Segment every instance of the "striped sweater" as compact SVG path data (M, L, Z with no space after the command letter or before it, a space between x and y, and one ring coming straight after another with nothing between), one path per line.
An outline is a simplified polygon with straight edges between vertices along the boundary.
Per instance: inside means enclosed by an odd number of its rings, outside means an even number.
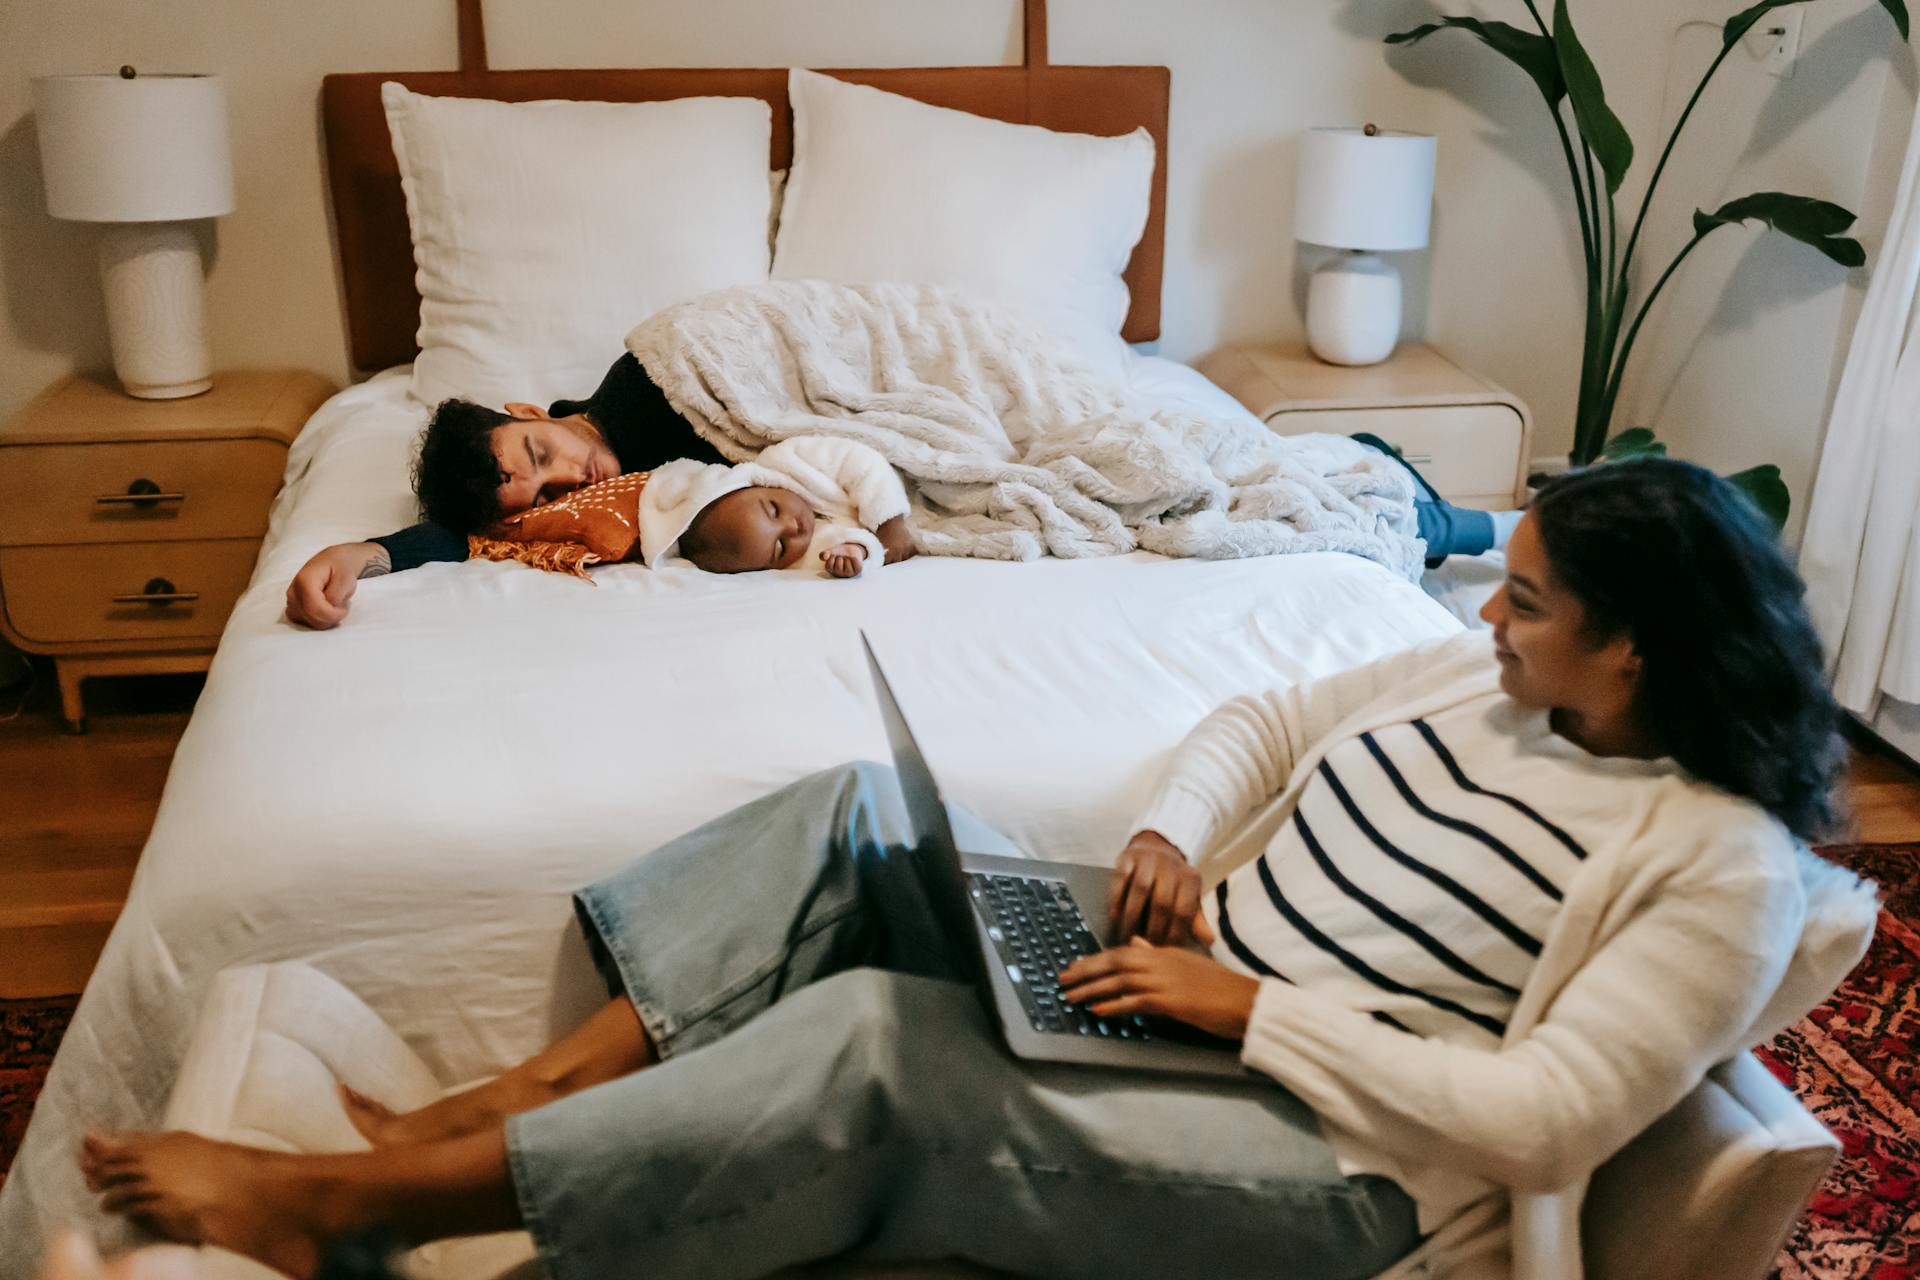
M1870 936L1875 903L1853 878L1811 857L1769 816L1665 763L1591 757L1551 733L1544 718L1503 697L1486 633L1471 633L1316 682L1233 699L1201 722L1175 752L1135 829L1158 831L1194 859L1211 886L1206 902L1223 961L1262 974L1242 1058L1312 1106L1347 1172L1381 1172L1409 1190L1431 1235L1395 1275L1430 1264L1453 1274L1578 1277L1578 1212L1586 1175L1694 1088L1706 1071L1811 1007L1842 977ZM1810 902L1818 904L1820 945L1802 945Z
M1284 827L1264 853L1219 883L1207 905L1220 959L1233 968L1312 989L1403 1032L1495 1051L1572 880L1615 822L1643 808L1651 795L1643 780L1675 772L1669 761L1611 761L1608 768L1551 731L1545 711L1526 711L1494 690L1427 716L1342 737L1321 758ZM1428 1231L1495 1188L1481 1178L1419 1176L1374 1160L1365 1169L1409 1180Z

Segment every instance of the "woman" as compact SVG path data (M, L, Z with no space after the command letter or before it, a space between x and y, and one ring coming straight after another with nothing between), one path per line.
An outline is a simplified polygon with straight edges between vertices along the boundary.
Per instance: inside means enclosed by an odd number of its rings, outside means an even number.
M413 1240L526 1226L554 1276L752 1275L843 1251L881 1260L959 1255L1024 1274L1368 1277L1418 1248L1437 1258L1493 1219L1503 1197L1574 1185L1735 1051L1781 978L1803 908L1797 840L1828 829L1841 750L1798 580L1742 498L1698 467L1655 460L1584 471L1547 486L1512 540L1506 583L1482 611L1493 629L1304 686L1231 700L1182 744L1117 867L1114 907L1132 941L1071 965L1063 981L1099 1015L1165 1015L1243 1042L1247 1081L1195 1082L1017 1061L1004 1054L944 952L910 869L899 791L886 771L858 765L811 778L708 824L578 895L580 918L618 995L578 1031L493 1083L407 1116L348 1099L375 1153L286 1157L174 1134L90 1138L82 1164L107 1205L178 1239L212 1241L304 1276L330 1239L381 1222ZM1226 873L1208 894L1186 853ZM992 833L962 828L963 845L994 849Z

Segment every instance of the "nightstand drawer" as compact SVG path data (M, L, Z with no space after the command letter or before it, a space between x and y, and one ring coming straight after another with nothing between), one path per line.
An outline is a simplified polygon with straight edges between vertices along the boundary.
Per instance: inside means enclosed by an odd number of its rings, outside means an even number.
M1469 405L1307 410L1275 413L1266 420L1270 429L1287 435L1317 432L1346 435L1372 433L1400 450L1444 497L1466 505L1512 507L1521 470L1526 424L1519 414L1504 405Z
M267 438L100 444L26 444L0 449L0 546L260 537L286 463L287 447Z
M25 641L50 644L128 640L216 639L250 577L260 547L253 539L216 542L169 542L0 549L0 581L4 581L4 606L10 628Z

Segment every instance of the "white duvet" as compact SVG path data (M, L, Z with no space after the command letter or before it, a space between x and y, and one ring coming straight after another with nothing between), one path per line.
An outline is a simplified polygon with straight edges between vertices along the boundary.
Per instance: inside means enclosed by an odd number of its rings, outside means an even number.
M390 374L337 395L297 441L255 582L237 607L177 758L128 902L67 1035L0 1203L0 1277L29 1276L46 1231L57 1222L96 1220L71 1158L85 1129L156 1123L202 990L217 969L247 961L305 958L361 995L451 1084L485 1075L531 1052L604 998L571 923L569 892L710 817L825 766L886 754L855 632L871 633L935 769L951 794L1034 852L1097 863L1112 859L1165 755L1199 718L1236 691L1316 677L1459 628L1420 588L1359 557L1326 553L1224 561L1170 561L1151 556L1012 564L922 557L865 580L831 581L774 573L722 577L621 565L596 571L595 585L510 564L439 565L362 583L347 623L328 634L296 630L281 618L285 583L312 550L407 524L406 458L425 413ZM1189 369L1140 358L1131 375L1149 393L1236 414L1238 406Z

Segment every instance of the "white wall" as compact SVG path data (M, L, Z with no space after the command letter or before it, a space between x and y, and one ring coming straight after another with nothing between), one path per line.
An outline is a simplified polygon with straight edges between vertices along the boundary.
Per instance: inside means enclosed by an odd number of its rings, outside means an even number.
M107 71L129 62L143 70L217 72L227 78L235 160L237 212L206 226L213 242L208 301L213 355L217 365L293 364L346 376L345 340L323 183L318 108L319 76L328 71L451 68L455 63L453 5L412 0L331 0L314 6L277 0L190 0L157 4L131 0L0 0L0 414L12 409L70 367L105 368L110 364L95 256L99 228L46 217L30 103L30 77L48 73Z
M1531 169L1553 158L1542 121L1506 129L1527 105L1522 85L1462 40L1416 60L1442 88L1420 88L1391 69L1377 37L1422 10L1385 0L1053 0L1052 43L1055 60L1168 63L1174 72L1165 353L1191 357L1230 337L1299 333L1290 237L1292 135L1307 124L1373 120L1444 134L1437 249L1409 263L1412 327L1444 334L1465 358L1530 397L1550 423L1562 417L1571 396L1557 370L1578 308L1539 278L1564 279L1573 261L1555 193ZM45 218L29 106L30 75L137 64L153 69L217 71L229 78L239 187L237 212L218 221L208 297L216 363L300 362L344 378L347 368L321 170L316 104L320 75L330 71L449 67L455 57L451 0L343 0L319 6L244 0L5 0L0 16L0 412L8 411L70 365L106 366L106 340L92 255L96 229ZM1019 4L1003 0L490 0L488 33L495 65L941 64L1009 61L1018 57Z
M1434 248L1402 259L1409 286L1409 327L1527 398L1540 422L1539 454L1570 445L1581 308L1578 245L1556 140L1531 85L1496 57L1459 35L1389 55L1379 37L1434 12L1418 0L1052 0L1052 50L1056 62L1166 63L1174 71L1164 354L1191 358L1230 338L1299 335L1301 282L1289 233L1295 133L1310 124L1373 121L1441 136ZM96 229L45 217L28 102L31 75L138 64L147 69L218 71L230 80L239 208L212 227L209 305L216 364L297 363L347 377L345 343L322 176L316 94L329 71L445 68L454 64L452 0L334 0L319 6L276 0L7 0L0 4L0 413L8 412L66 368L108 364L93 252ZM489 0L489 42L494 65L922 65L1017 61L1020 5L1010 0ZM1770 456L1806 471L1817 408L1825 400L1845 281L1788 250L1767 248L1745 258L1731 233L1734 311L1711 307L1715 282L1702 271L1652 346L1677 367L1636 384L1634 405L1656 408L1668 435L1714 461ZM1886 33L1853 19L1870 0L1819 2L1801 72L1766 127L1764 157L1821 194L1856 200L1867 162L1854 127L1870 128L1881 99L1871 52ZM1644 141L1659 120L1675 0L1589 0L1574 7L1629 125ZM1490 16L1521 17L1515 0L1473 5ZM1816 108L1816 126L1796 125L1799 106Z
M1770 461L1781 466L1796 501L1789 537L1797 537L1837 374L1873 262L1877 262L1911 110L1915 63L1882 9L1868 0L1828 0L1806 5L1802 52L1791 79L1773 79L1755 51L1737 50L1721 71L1682 139L1655 203L1642 273L1643 289L1691 237L1691 213L1755 191L1780 190L1832 200L1863 215L1853 231L1868 249L1869 267L1849 273L1810 249L1756 228L1724 228L1694 252L1649 320L1622 397L1618 425L1651 425L1681 454L1724 471ZM1657 137L1662 141L1719 46L1723 6L1666 0L1668 47ZM1883 119L1883 108L1904 97L1906 106Z

